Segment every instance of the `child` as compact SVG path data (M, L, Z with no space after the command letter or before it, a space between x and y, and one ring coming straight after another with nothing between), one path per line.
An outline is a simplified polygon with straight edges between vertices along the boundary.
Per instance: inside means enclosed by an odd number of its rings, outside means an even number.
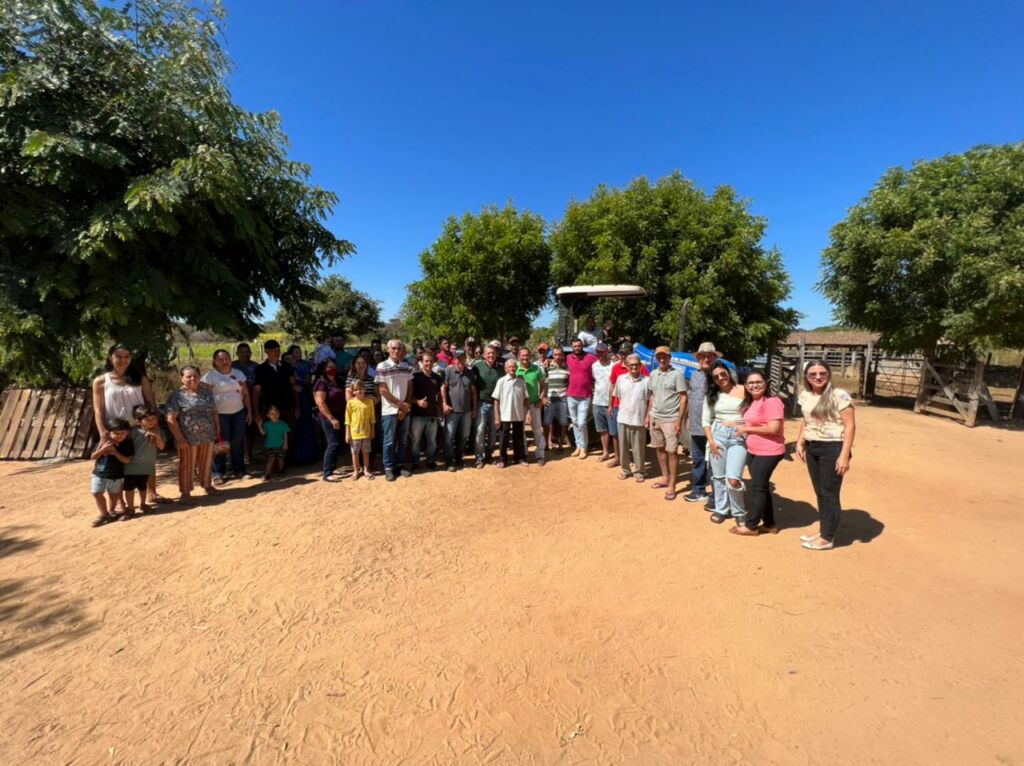
M496 383L492 396L497 405L494 409L496 429L500 429L500 468L508 468L508 457L507 452L510 438L512 444L514 461L522 465L527 464L524 448L524 422L530 410L526 385L524 379L515 375L518 363L515 359L510 359L505 362L505 376Z
M270 480L273 471L277 470L280 474L284 474L284 461L288 446L288 435L291 429L288 425L280 420L280 412L276 406L272 405L266 411L267 416L259 428L264 437L264 449L267 455L267 462L265 470L264 481Z
M91 457L96 461L92 481L92 493L101 514L92 522L92 527L98 527L117 519L115 511L124 511L122 489L125 464L129 463L134 452L132 441L126 439L129 435L129 423L122 419L113 419L108 422L108 434L100 443Z
M370 472L369 457L375 429L375 413L373 401L366 399L365 383L361 380L357 380L349 387L353 395L346 405L345 422L345 441L350 445L353 465L353 480L357 480L363 473L370 481L376 477Z
M137 405L132 412L137 424L131 431L134 455L130 463L125 466L123 487L125 492L127 508L121 519L128 520L135 515L134 491L138 490L140 498L139 513L146 513L151 507L146 505L148 484L151 476L155 478L155 464L158 451L164 449L166 445L165 438L159 427L159 415L156 409L147 405Z

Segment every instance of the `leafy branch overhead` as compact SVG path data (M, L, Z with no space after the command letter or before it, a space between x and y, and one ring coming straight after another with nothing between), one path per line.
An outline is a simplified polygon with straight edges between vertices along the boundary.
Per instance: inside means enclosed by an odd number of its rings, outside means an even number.
M311 297L321 268L353 251L352 244L335 236L324 224L338 198L310 182L310 167L287 158L287 142L276 113L254 114L233 103L225 81L230 67L219 41L224 15L219 4L176 0L143 0L118 7L89 1L11 0L0 18L0 283L0 364L24 379L49 379L80 376L73 350L86 356L110 338L144 349L160 346L175 320L232 336L254 336L268 296L289 307Z

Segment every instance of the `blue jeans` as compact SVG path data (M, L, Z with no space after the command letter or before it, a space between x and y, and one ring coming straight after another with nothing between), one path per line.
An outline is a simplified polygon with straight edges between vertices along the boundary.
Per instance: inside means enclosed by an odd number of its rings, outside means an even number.
M531 429L536 447L535 459L539 460L544 460L546 451L546 442L543 430L543 423L542 408L539 402L530 405L531 421ZM524 456L528 454L527 443L527 439L524 426L523 442L524 448Z
M743 522L746 516L744 492L745 487L742 481L742 472L747 460L747 454L744 439L736 434L736 428L722 425L716 421L712 428L712 436L720 448L718 456L710 455L709 460L711 466L715 497L716 512L724 516L732 515L738 522ZM733 479L740 485L734 488L729 482Z
M467 412L452 412L446 416L445 425L445 458L447 466L458 465L462 463L464 451L470 436L473 421L471 413Z
M691 445L690 450L692 462L691 495L704 498L707 494L708 476L708 464L706 459L707 447L707 437L703 434L691 434Z
M618 424L617 420L619 411L619 407L616 406L611 409L611 414L608 419L608 432L612 438L618 438Z
M221 438L229 444L232 468L236 474L242 475L246 469L244 464L246 432L246 411L243 409L236 413L228 415L219 414ZM226 472L226 455L220 454L213 459L212 473L214 477L223 477Z
M478 407L475 447L476 460L481 461L490 461L493 457L496 435L493 413L493 403L480 403Z
M395 415L383 415L382 420L383 442L383 463L386 471L393 471L401 467L404 461L405 451L405 445L408 439L410 428L410 417L408 416L401 420Z
M341 439L340 435L340 431L333 428L331 421L320 414L319 419L324 432L326 445L323 457L323 474L324 478L330 476L337 467L338 462L337 457Z
M411 433L411 455L412 465L414 469L418 466L420 455L420 444L423 436L426 435L426 461L428 466L435 466L436 462L438 419L434 416L416 416L412 418Z
M575 438L576 447L586 451L588 446L589 426L589 420L591 405L591 398L568 397L569 412L573 427Z

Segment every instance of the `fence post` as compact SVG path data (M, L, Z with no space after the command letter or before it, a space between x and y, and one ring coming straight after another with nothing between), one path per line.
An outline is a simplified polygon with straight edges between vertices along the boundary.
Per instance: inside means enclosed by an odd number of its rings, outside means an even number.
M1024 417L1024 362L1022 362L1021 368L1010 412L1010 419L1013 420Z
M861 394L862 398L866 399L874 395L873 386L870 386L869 380L871 376L871 369L874 363L873 352L873 340L868 340L861 372Z
M981 360L976 363L974 373L969 391L969 399L967 415L965 423L968 427L974 427L976 423L980 397L980 392L984 377L984 373L986 364Z
M794 397L799 399L799 395L802 391L804 384L804 374L806 362L806 355L805 342L802 335L799 340L798 353L798 367L794 375Z

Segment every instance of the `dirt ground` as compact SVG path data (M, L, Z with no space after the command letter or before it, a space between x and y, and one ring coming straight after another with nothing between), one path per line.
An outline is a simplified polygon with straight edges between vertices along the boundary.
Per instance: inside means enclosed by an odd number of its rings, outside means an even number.
M1024 584L1018 540L1024 538L1024 433L960 425L899 410L861 407L853 468L845 486L841 547L823 554L801 550L797 537L817 523L804 465L785 461L776 473L781 534L747 540L710 523L701 505L665 501L647 485L621 481L594 460L555 460L546 466L432 474L408 480L325 484L308 472L269 487L251 481L228 486L216 500L93 530L88 464L0 464L0 764L979 764L1024 765Z

